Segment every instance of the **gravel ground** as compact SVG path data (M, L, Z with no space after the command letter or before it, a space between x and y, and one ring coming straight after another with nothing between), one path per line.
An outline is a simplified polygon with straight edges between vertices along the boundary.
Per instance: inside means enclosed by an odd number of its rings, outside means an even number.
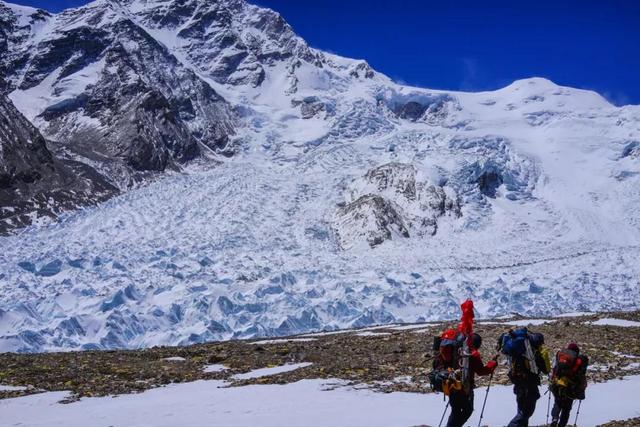
M287 383L309 378L338 378L383 392L402 391L425 393L430 392L426 376L431 366L430 348L433 337L447 327L455 326L456 322L442 322L417 325L389 326L324 334L263 340L217 342L184 347L160 347L130 351L98 351L30 354L0 353L0 384L27 387L23 390L0 391L0 399L47 391L72 390L71 401L83 397L134 393L176 382L187 382L202 379L225 379L238 386L261 383ZM640 321L640 311L620 313L602 313L588 316L559 318L529 328L545 335L547 345L553 352L573 339L591 359L590 382L600 382L640 373L640 328L592 325L587 323L602 318L613 318ZM487 361L494 352L494 345L499 334L513 327L508 324L522 317L477 323L475 330L483 336L484 342L481 352ZM262 368L311 361L311 366L267 377L234 380L232 375ZM493 380L501 384L508 384L506 365L500 365ZM222 364L229 369L205 374L204 367L211 364ZM606 425L611 426L639 426L640 421L636 419ZM485 380L481 376L476 383L482 387Z

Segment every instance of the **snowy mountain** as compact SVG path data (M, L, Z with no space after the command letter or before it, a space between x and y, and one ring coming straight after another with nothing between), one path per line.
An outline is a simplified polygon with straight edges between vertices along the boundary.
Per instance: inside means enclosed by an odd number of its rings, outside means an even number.
M0 350L32 351L77 348L107 348L189 343L228 338L290 334L312 330L447 317L463 298L474 297L481 316L494 316L515 311L533 315L582 310L610 310L637 307L640 299L638 256L640 251L640 106L615 107L594 92L562 87L542 78L523 79L495 92L466 93L430 90L399 85L362 62L311 49L277 13L236 0L101 0L57 15L0 2L0 76L6 80L10 99L59 151L98 170L118 188L131 190L97 207L64 216L59 222L0 238ZM153 176L144 187L134 184Z
M146 171L161 171L197 157L203 150L224 149L233 130L233 117L230 106L205 82L178 60L160 43L134 22L128 11L114 1L99 1L77 10L70 10L57 15L6 4L0 7L8 52L3 62L4 76L10 87L10 97L19 109L42 130L45 136L61 144L81 160L95 165L120 188L129 188Z

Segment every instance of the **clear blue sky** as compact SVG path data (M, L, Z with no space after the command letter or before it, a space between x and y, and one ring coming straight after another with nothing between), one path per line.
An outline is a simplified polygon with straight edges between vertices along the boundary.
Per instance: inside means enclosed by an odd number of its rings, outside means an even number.
M596 90L616 104L640 104L640 0L540 0L536 1L500 0L437 0L254 0L258 4L270 7L281 13L297 32L313 46L346 56L365 59L376 69L399 81L431 88L473 90L496 89L516 79L534 76L546 77L559 84ZM11 0L55 11L89 2L81 0Z

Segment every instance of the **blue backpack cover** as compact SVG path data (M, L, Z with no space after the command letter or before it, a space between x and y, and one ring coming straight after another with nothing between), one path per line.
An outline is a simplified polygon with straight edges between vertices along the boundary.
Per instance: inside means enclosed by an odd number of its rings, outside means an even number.
M502 338L502 353L514 359L524 357L526 353L526 346L525 341L529 339L529 333L527 328L519 328L507 334L504 334Z

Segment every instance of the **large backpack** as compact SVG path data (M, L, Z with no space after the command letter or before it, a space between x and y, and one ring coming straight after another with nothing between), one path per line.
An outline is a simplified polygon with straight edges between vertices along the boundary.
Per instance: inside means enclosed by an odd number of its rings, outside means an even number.
M443 332L441 336L434 338L434 344L432 350L434 351L433 368L429 375L430 384L433 391L438 392L442 392L448 396L453 391L459 391L464 389L461 367L461 352L464 342L464 337L452 328Z
M544 342L544 338L542 334L536 333L530 333L526 327L516 329L502 335L499 339L498 344L499 348L507 357L510 366L509 377L514 383L528 380L533 377L538 378L540 373L548 373L550 370L550 365L548 353L543 346Z
M578 355L575 351L568 349L559 350L556 356L555 364L553 372L554 377L565 377L563 376L573 377L579 367L579 364L582 362L578 359Z
M586 374L589 361L588 357L584 355L580 355L574 351L569 349L564 349L559 351L556 355L552 378L552 382L556 393L563 394L572 399L584 399L585 395L585 390L587 385Z

